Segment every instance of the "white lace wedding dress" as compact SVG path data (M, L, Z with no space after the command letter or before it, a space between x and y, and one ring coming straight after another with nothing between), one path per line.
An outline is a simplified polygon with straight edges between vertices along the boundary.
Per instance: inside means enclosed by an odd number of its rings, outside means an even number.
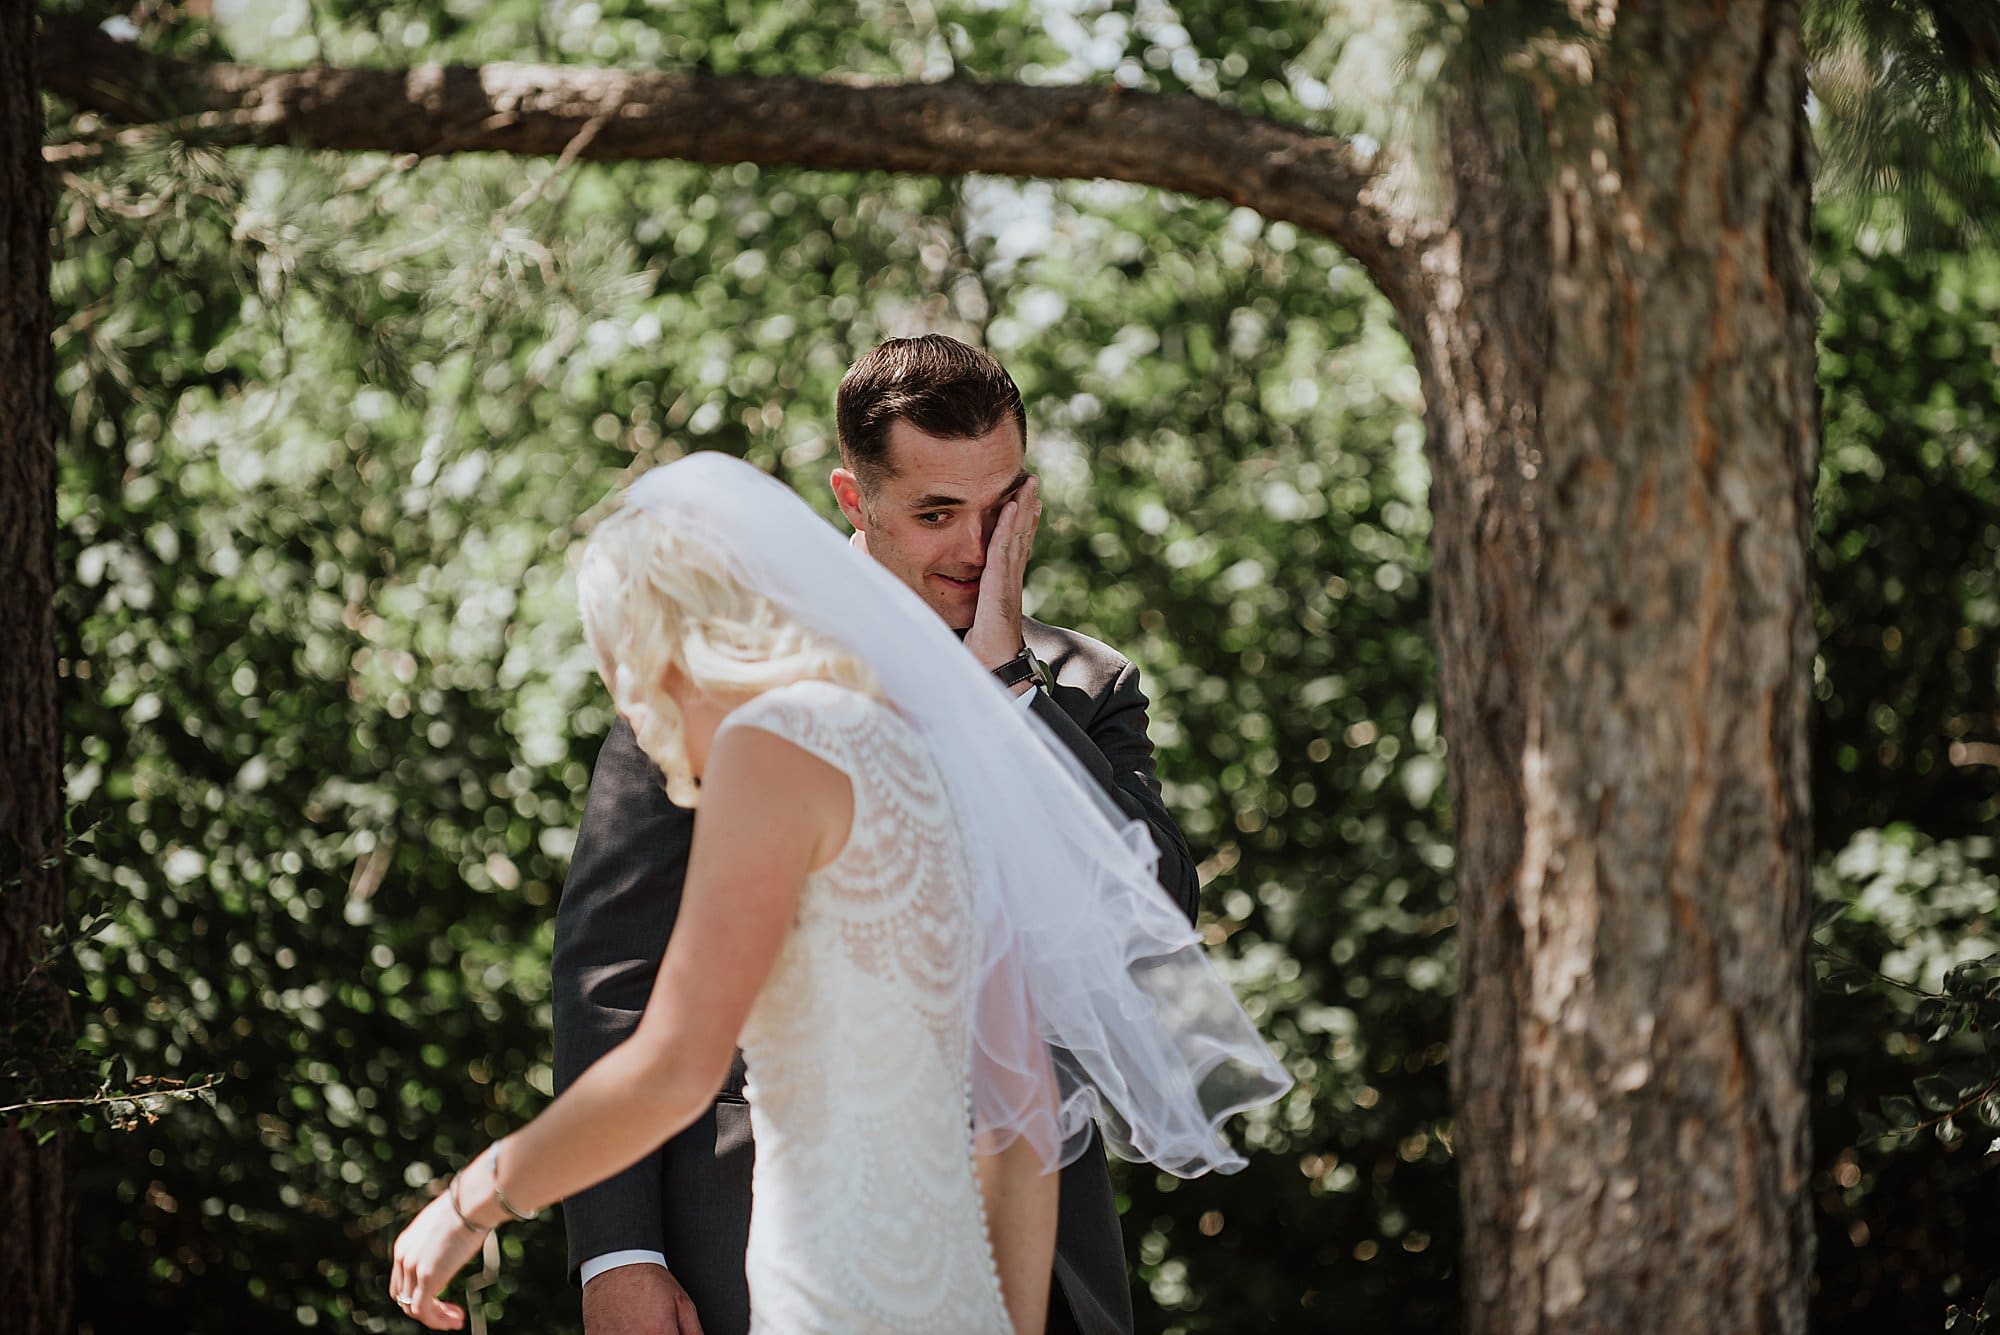
M1011 1335L974 1169L969 1101L971 1008L976 964L972 886L958 823L927 752L900 715L866 695L824 682L801 682L762 694L730 714L723 727L754 726L792 742L847 774L854 793L853 825L841 854L806 880L793 930L741 1033L756 1151L747 1271L754 1335L861 1335L864 1331Z

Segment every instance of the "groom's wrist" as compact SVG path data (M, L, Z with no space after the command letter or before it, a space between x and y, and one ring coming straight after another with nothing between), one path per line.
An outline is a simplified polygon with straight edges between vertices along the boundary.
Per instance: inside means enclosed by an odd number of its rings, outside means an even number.
M1050 670L1024 644L1014 657L992 669L992 674L1002 685L1014 690L1017 696L1038 685L1048 690L1052 684Z

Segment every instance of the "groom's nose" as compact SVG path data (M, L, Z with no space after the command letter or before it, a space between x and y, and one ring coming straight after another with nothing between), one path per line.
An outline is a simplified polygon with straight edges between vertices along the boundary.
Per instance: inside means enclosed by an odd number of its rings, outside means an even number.
M956 526L951 554L953 559L968 568L982 568L985 562L987 546L995 523L993 519L983 516L976 521Z

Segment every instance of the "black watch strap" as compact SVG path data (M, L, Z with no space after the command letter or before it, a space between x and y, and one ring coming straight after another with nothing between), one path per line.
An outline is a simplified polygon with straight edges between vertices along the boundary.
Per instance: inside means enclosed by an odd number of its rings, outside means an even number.
M993 670L993 676L1004 686L1010 688L1031 680L1045 689L1051 684L1052 675L1047 667L1024 645L1017 655Z

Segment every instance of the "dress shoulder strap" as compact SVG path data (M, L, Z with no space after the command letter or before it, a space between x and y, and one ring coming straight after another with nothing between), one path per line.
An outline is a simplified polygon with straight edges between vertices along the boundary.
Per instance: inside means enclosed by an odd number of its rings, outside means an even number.
M723 721L719 731L741 726L755 727L790 742L852 777L858 774L864 734L888 707L864 693L827 681L809 680L789 684L760 694L732 711Z

